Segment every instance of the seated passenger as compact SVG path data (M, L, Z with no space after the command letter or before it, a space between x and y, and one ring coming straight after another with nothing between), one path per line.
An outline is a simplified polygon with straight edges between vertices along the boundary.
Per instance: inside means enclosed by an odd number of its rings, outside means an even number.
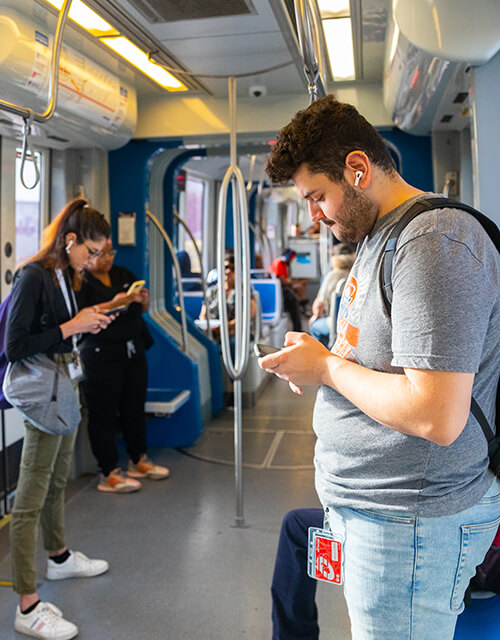
M231 253L226 253L224 268L225 272L225 292L227 308L227 315L231 349L234 353L234 338L236 322L235 315L235 294L234 255ZM199 316L200 320L206 320L208 313L209 319L219 319L218 292L218 281L212 283L207 292L207 305L208 309L203 305ZM253 321L256 313L256 305L253 293L251 291L250 310L250 316ZM214 338L220 342L220 330L218 326L213 332Z
M97 490L104 492L127 493L139 490L141 485L137 478L159 480L168 477L169 470L152 462L146 455L146 429L144 409L147 389L147 366L145 350L152 345L152 339L141 316L149 309L149 292L144 287L137 293L127 295L127 290L136 278L128 269L112 264L115 253L109 240L100 259L88 267L78 295L79 305L92 306L102 311L126 305L126 309L116 317L109 330L96 335L87 334L81 342L81 354L86 376L82 385L88 408L88 429L91 447L101 472ZM115 429L117 416L119 416L126 448L130 458L126 474L119 468Z
M286 247L281 256L277 258L273 261L269 270L277 276L281 280L283 295L283 300L285 311L289 314L292 324L293 331L302 331L301 319L300 315L301 307L301 300L295 291L296 285L289 275L289 269L291 261L296 257L296 252Z
M306 231L307 235L312 236L319 236L320 232L320 223L321 222L318 221L314 222L308 227Z
M330 315L330 303L332 295L335 291L339 281L347 277L355 259L354 246L349 243L339 243L333 247L331 259L331 265L332 269L326 275L323 281L316 297L312 305L312 312L313 314L309 320L310 334L321 342L328 347L332 322Z
M276 557L271 589L272 599L272 608L273 640L287 640L302 638L309 640L317 640L319 636L318 616L315 600L317 581L307 575L308 561L308 527L323 527L323 510L319 508L305 508L289 511L283 518Z

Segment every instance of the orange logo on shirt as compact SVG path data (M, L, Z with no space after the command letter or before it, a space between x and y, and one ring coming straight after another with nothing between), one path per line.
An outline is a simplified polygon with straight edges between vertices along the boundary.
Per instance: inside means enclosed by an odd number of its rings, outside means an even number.
M349 310L356 297L358 290L358 283L355 277L351 276L345 286L340 304L337 320L337 337L332 352L336 355L345 359L357 361L353 351L353 347L357 347L359 340L359 328L349 323Z

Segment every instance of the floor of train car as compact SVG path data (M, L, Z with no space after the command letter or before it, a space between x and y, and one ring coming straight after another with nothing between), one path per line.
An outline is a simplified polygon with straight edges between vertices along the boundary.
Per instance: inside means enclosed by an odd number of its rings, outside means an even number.
M269 381L256 408L243 411L244 473L244 512L248 528L234 528L234 468L228 464L232 458L233 411L226 409L209 426L187 454L171 449L153 451L155 460L171 467L171 478L162 482L144 482L143 491L128 495L110 495L95 491L96 480L88 476L69 487L70 496L67 506L67 535L70 546L91 556L107 558L111 566L110 572L102 577L55 582L41 581L45 557L40 543L37 559L40 597L58 604L68 618L79 626L81 640L234 640L238 638L271 639L271 611L270 586L281 518L288 509L301 506L318 506L314 485L312 462L314 439L310 426L315 390L307 389L301 398L292 394L285 383L273 377ZM318 603L324 637L345 640L350 638L348 616L341 589L319 584ZM10 640L26 637L12 631L16 599L8 587L0 587L0 638ZM7 534L6 528L0 531L0 580L10 580Z
M97 578L56 582L42 581L45 557L40 541L36 561L40 596L60 606L68 618L79 625L81 640L202 640L271 639L271 601L269 591L281 519L286 510L300 506L317 506L312 465L314 437L310 427L315 390L306 388L303 397L294 396L283 381L271 377L256 408L243 410L244 474L244 497L246 528L233 528L235 506L232 458L234 413L228 408L207 426L203 435L185 452L169 449L151 451L156 461L171 467L171 478L162 482L144 482L143 491L125 496L99 494L95 489L96 477L84 476L68 486L67 533L70 546L95 557L104 557L111 563L110 573ZM498 640L499 597L474 601L459 619L454 640ZM349 621L341 589L319 583L317 597L321 635L325 640L350 640ZM27 637L12 630L16 599L8 586L0 586L0 639L17 640ZM8 526L0 530L0 581L9 581Z

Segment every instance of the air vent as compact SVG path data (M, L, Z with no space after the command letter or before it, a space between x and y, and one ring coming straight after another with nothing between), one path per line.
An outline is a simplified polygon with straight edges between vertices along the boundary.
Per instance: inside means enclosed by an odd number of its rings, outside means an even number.
M47 138L48 139L56 141L56 142L67 143L70 141L66 139L55 135L48 135Z
M171 22L183 20L195 20L216 17L221 17L257 14L251 0L209 0L186 0L182 3L177 0L135 0L132 5L152 24Z
M454 115L445 115L441 118L440 122L443 123L448 123L452 120L453 116Z
M461 104L462 103L466 100L468 96L468 92L459 92L453 101L453 103L457 104Z
M14 126L14 123L11 121L6 119L0 118L0 125Z

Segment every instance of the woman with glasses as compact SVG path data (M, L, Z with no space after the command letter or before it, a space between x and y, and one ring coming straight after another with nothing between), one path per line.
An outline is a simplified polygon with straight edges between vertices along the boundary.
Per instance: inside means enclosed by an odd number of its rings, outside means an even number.
M109 224L99 212L90 208L84 200L76 199L69 203L44 232L40 251L18 270L14 279L6 331L6 355L10 363L41 353L56 361L71 379L75 390L74 402L78 403L78 354L76 336L88 333L97 334L112 321L93 308L83 308L79 311L75 300L74 289L84 269L92 263L103 248L110 233ZM60 610L50 603L40 601L36 585L35 556L38 526L42 528L44 544L49 556L46 572L46 579L55 580L77 577L92 577L107 572L109 565L105 560L91 560L78 551L70 551L66 545L64 520L66 483L70 470L77 430L68 435L61 436L44 433L29 421L25 420L25 433L18 482L12 515L10 538L13 588L21 596L15 619L15 630L35 638L68 639L78 634L77 626L64 619Z
M96 335L85 335L80 345L85 374L82 386L88 409L88 430L91 447L100 469L100 475L97 490L108 493L129 493L141 489L139 479L161 480L168 477L169 470L152 462L146 455L146 429L144 409L147 387L147 365L145 351L153 342L141 315L149 310L149 292L143 287L139 292L128 294L128 289L136 280L135 275L125 267L114 265L115 252L110 240L97 260L88 266L78 296L80 306L95 305L99 310L106 311L122 307L111 327L106 332ZM128 468L125 473L118 465L119 456L116 444L116 426L118 416L129 459Z

